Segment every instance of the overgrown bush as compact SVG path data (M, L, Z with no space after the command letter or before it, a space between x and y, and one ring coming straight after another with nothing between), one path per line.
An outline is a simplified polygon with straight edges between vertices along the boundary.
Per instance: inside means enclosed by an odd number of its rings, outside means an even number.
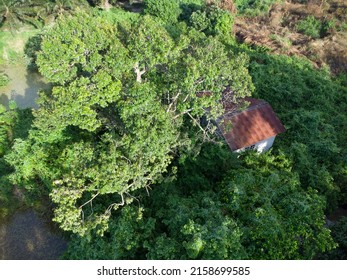
M231 33L233 28L234 19L231 13L216 6L210 6L205 9L201 9L192 13L189 20L189 23L191 26L199 31L203 31L208 35L214 35L212 36L218 35L230 38Z
M235 2L237 9L240 14L251 16L256 16L260 14L268 12L272 4L273 4L280 1L281 0L235 0Z
M10 144L13 140L13 128L16 122L17 118L16 106L15 102L11 101L9 103L9 110L7 110L4 106L0 104L0 157L4 155L6 153L10 146Z
M0 88L1 86L5 86L9 83L9 79L7 75L3 73L0 73Z
M214 35L223 35L230 36L233 27L234 19L231 13L230 12L217 7L212 7L210 11L211 25L212 23L211 29L212 27L211 33Z
M160 0L162 1L154 0L146 0L144 1L145 7L145 11L144 9L145 14L149 14L158 17L164 21L165 22L171 24L177 22L177 20L181 12L179 1L175 0Z
M207 15L206 11L199 10L197 11L192 13L189 21L191 26L197 30L199 31L203 31L207 29L210 26L211 22Z
M296 26L297 30L302 33L315 39L319 38L324 37L330 33L331 31L336 30L336 22L335 20L331 20L321 21L313 16L309 15L304 19L298 22Z
M316 70L309 61L292 57L255 53L251 55L252 60L250 70L256 90L254 95L269 102L287 129L285 133L279 136L275 144L288 154L294 162L293 170L298 172L302 184L307 187L311 187L317 190L327 198L327 207L331 212L339 204L346 203L343 189L346 183L343 168L345 164L346 134L341 132L346 131L347 89L342 80L340 82L330 76L329 72L325 70Z

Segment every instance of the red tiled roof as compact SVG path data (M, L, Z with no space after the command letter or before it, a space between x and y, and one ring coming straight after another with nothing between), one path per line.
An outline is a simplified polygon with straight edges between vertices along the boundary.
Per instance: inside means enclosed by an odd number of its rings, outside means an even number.
M269 138L285 131L284 127L269 104L262 100L251 98L247 98L243 99L250 104L242 111L238 110L239 107L232 103L224 104L225 113L219 126L225 139L231 150L235 150L252 145L262 140Z

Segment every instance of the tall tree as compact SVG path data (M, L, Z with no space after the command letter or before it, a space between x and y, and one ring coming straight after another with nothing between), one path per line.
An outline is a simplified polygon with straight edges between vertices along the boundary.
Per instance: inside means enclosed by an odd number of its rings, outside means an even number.
M16 170L12 177L13 181L38 191L49 192L55 207L55 219L63 228L84 235L88 230L96 228L104 232L112 210L131 202L135 190L149 187L153 182L158 182L172 160L178 146L182 145L184 138L181 128L186 114L192 123L201 127L198 120L206 112L205 108L221 107L219 101L223 87L231 84L239 96L249 95L252 82L245 68L247 61L244 56L234 57L226 51L223 45L216 40L199 33L185 34L175 41L162 26L147 16L132 24L117 27L103 19L82 13L73 17L65 17L43 36L41 49L37 57L37 64L41 73L55 85L51 93L40 93L40 107L35 113L35 120L28 140L15 142L13 153L7 156L7 160ZM212 94L198 98L196 93L208 91Z

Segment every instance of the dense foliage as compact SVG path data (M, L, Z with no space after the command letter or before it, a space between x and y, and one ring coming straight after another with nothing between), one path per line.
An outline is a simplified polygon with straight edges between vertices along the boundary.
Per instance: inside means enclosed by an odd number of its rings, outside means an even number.
M67 253L68 258L104 259L251 259L310 259L320 252L327 251L335 246L326 227L323 213L325 205L323 198L313 190L306 191L301 187L298 175L292 171L292 163L283 155L257 155L250 153L240 160L229 154L225 147L217 148L213 145L203 146L201 153L194 161L190 160L178 164L177 179L155 187L148 198L142 198L130 207L123 209L111 219L109 230L102 239L95 235L85 238L74 237ZM218 151L220 155L214 158L210 155Z
M13 128L16 122L17 116L16 105L12 100L9 105L9 110L6 110L5 106L1 105L0 106L0 156L3 156L5 153L10 147L10 145L13 140Z
M243 55L234 55L218 40L193 30L186 32L174 41L164 27L147 15L129 25L116 26L101 18L81 13L71 17L64 18L42 37L41 51L37 55L37 64L40 72L50 81L56 84L51 93L42 93L39 101L40 107L35 113L33 127L27 140L17 140L7 160L16 171L11 178L13 182L44 194L48 192L56 206L54 220L61 224L63 229L84 234L89 230L96 227L102 232L106 229L111 210L129 203L134 199L131 193L140 188L146 188L161 179L179 146L188 146L185 118L195 126L207 107L211 107L210 114L215 117L221 109L216 105L224 88L230 85L239 97L249 95L252 89L246 66L247 58ZM199 97L195 93L208 91L214 94Z
M239 13L241 14L245 14L251 16L255 16L269 11L271 5L277 2L282 1L280 0L236 0L234 1Z
M328 229L325 216L347 202L347 141L346 128L347 80L344 73L334 78L327 69L315 69L310 62L301 58L270 54L265 48L237 44L232 32L235 14L230 1L170 0L161 1L145 0L141 14L112 8L118 1L87 1L95 8L90 11L75 10L76 5L67 1L48 1L61 7L53 16L56 23L29 41L26 48L33 69L37 69L53 86L52 91L40 92L39 109L21 111L12 104L9 109L0 108L0 201L6 201L12 184L38 199L49 196L56 221L62 229L72 234L65 258L72 259L283 259L346 258L346 222L345 218ZM235 155L215 133L214 119L221 114L221 91L230 86L235 99L251 95L269 102L288 131L277 137L274 147L268 152L260 155L250 151ZM268 11L274 0L264 1L234 1L239 14L254 15ZM309 17L299 28L303 33L319 31L319 36L323 36L327 29L323 22L319 27ZM12 7L24 10L24 4L9 1ZM1 22L11 24L10 16Z
M323 258L327 259L346 260L347 256L347 243L346 239L347 231L347 219L346 217L342 217L336 224L332 226L331 231L332 229L332 236L334 240L338 245L338 247L331 251L329 253L322 256Z
M295 164L293 169L299 173L302 184L307 187L312 187L327 197L329 209L334 209L339 204L346 203L346 132L347 117L345 113L347 109L347 88L337 80L334 80L326 70L315 70L311 64L305 60L283 56L277 56L266 54L253 53L250 71L256 88L255 95L269 101L287 128L285 137L281 137L278 144L285 153L289 155Z

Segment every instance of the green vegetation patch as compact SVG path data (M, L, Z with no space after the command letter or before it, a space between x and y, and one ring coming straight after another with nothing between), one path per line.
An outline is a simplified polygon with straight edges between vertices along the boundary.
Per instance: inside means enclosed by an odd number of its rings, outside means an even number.
M14 32L8 31L0 31L0 64L13 64L23 62L24 58L24 47L28 39L32 36L38 33L38 30L25 30L19 31Z
M319 70L315 69L309 61L292 57L255 53L251 55L252 59L250 70L256 90L254 95L269 102L288 130L277 138L275 145L290 155L294 163L293 170L299 173L301 184L307 188L313 188L326 197L328 210L332 210L339 204L347 203L346 186L347 179L344 169L346 152L346 134L341 132L346 131L347 87L343 84L343 80L339 81L332 77L327 69Z
M271 6L272 5L277 2L279 2L282 0L236 0L234 1L238 10L239 14L250 16L256 16L268 12Z
M5 86L9 83L9 78L6 74L2 73L0 73L0 87Z
M297 30L302 33L310 37L315 39L324 37L330 33L331 31L336 30L336 20L326 20L322 21L318 19L311 15L309 15L304 19L299 21L296 25Z
M30 109L26 109L22 110L17 108L15 103L12 100L9 104L9 109L7 109L2 105L0 105L0 175L0 223L11 213L23 205L22 199L26 199L21 191L13 191L13 184L10 183L8 175L14 170L5 162L5 155L9 152L14 141L14 139L25 139L28 135L28 131L31 126L31 124L33 117Z
M108 12L78 13L73 17L63 17L41 38L32 39L26 51L47 79L55 84L51 93L42 91L39 100L40 107L35 111L0 108L0 175L0 206L0 219L10 208L14 185L22 188L36 201L45 196L54 206L55 220L63 229L74 233L66 257L80 259L311 259L339 247L345 250L338 255L345 258L346 238L346 221L342 222L330 232L325 223L325 214L347 203L346 137L347 85L345 76L332 77L328 69L316 70L308 61L293 57L270 55L266 47L251 48L228 44L233 18L228 12L213 6L198 5L197 1L165 1L173 6L171 14L156 1L148 1L144 16L112 8ZM285 133L279 135L272 150L260 155L251 151L239 154L231 153L225 142L217 140L208 128L202 127L200 121L209 107L213 119L220 115L220 94L228 85L236 99L251 95L269 102L287 129ZM12 34L4 31L0 33L1 59L22 55L26 32ZM312 36L322 36L335 26L333 22L321 21L311 16L299 23L301 30ZM268 10L275 0L262 1L238 0L237 4L241 14L254 15ZM284 38L273 35L272 39L285 45L292 44ZM212 92L198 99L195 93ZM176 38L167 30L176 29ZM154 12L150 12L148 3L152 3Z

